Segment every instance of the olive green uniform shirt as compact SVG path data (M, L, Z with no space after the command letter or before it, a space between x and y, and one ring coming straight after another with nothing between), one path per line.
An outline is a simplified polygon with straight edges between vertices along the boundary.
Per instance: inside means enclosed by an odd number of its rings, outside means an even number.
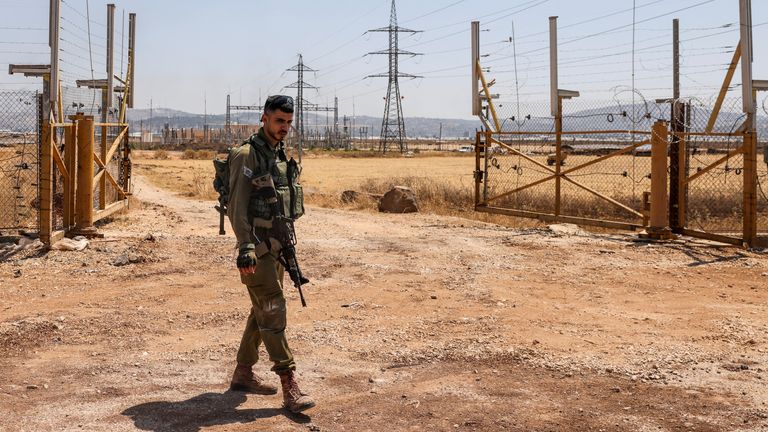
M277 146L270 145L262 127L250 140L257 142L253 144L246 143L233 150L230 161L230 174L228 215L240 249L266 239L255 239L253 232L254 221L261 228L271 228L271 220L263 218L264 214L259 215L258 209L268 207L260 198L254 195L251 183L252 179L268 173L269 167L274 165L277 158ZM255 144L264 144L265 151L259 151L254 148ZM266 155L270 160L259 160Z

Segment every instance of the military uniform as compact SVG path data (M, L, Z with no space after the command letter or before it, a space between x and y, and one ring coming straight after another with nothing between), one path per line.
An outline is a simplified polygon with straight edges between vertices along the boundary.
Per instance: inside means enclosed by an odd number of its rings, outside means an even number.
M283 283L284 269L277 259L278 253L277 247L271 247L269 252L257 259L255 274L241 274L241 280L247 287L252 306L237 354L237 362L242 365L251 366L258 361L258 346L263 342L270 359L274 362L272 370L278 373L295 370L294 358L288 346L285 335L286 321L286 302L283 293ZM270 206L264 199L256 195L251 183L253 179L268 173L272 176L276 189L287 185L286 171L284 157L280 158L278 146L271 147L263 129L249 138L249 142L234 150L231 155L230 162L228 215L237 239L240 250L254 246L260 242L269 242L268 230L271 226Z

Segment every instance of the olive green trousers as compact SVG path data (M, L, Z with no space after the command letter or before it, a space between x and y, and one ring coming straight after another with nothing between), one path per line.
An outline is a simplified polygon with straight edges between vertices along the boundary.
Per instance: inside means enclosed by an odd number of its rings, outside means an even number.
M258 360L259 345L263 343L270 359L274 363L272 370L278 373L289 370L295 370L294 358L288 346L285 334L287 320L286 303L283 293L283 286L284 268L277 260L275 255L271 252L258 259L255 273L241 276L241 280L247 287L252 305L237 355L237 363L252 367Z

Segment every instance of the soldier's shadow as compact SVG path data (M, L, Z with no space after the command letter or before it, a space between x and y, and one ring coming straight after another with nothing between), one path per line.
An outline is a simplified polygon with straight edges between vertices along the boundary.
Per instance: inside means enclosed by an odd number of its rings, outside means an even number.
M186 400L177 402L165 401L148 402L128 408L122 414L131 418L136 428L142 430L158 432L197 432L206 427L239 423L248 423L267 418L283 415L292 421L298 423L310 423L310 417L300 414L292 414L280 408L238 409L236 408L247 400L246 395L240 392L227 391L223 393L204 393Z

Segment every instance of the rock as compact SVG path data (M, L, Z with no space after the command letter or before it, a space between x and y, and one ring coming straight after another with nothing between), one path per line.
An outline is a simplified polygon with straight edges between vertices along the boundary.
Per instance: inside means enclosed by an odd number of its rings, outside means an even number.
M70 251L81 251L87 247L89 243L87 239L81 236L76 237L71 239L69 238L65 238L53 244L51 248L55 250Z
M129 253L128 255L128 259L130 263L140 263L145 261L145 259L143 256L133 253Z
M22 276L22 271L20 269L16 269L13 274L14 278L18 278Z
M130 262L129 256L126 254L122 254L113 260L112 265L118 267L128 265Z
M576 225L568 223L563 223L561 224L557 224L549 225L548 228L550 231L559 236L584 235L588 234Z
M379 201L379 211L387 213L410 213L419 211L415 195L411 189L401 186L396 186L383 195Z
M149 233L145 235L143 239L145 241L154 242L158 239L151 233Z
M342 203L349 203L356 202L360 197L360 193L356 191L352 190L346 190L341 193L341 198L340 198Z

